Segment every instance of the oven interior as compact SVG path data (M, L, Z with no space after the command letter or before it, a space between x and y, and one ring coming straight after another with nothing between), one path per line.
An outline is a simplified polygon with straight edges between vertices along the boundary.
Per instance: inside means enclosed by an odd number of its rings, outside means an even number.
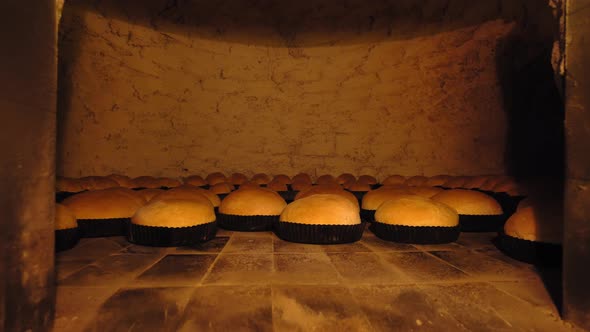
M2 321L7 331L31 329L62 331L99 330L202 331L421 330L508 330L575 331L590 328L588 290L582 278L590 273L577 262L590 256L584 244L588 239L587 181L589 170L582 143L588 139L588 101L584 91L588 48L582 37L588 11L582 1L350 0L306 0L290 3L272 0L176 0L118 1L62 0L52 4L53 39L54 119L12 118L38 131L30 136L32 155L7 160L6 174L15 173L16 190L4 203L12 208L10 216L27 221L27 226L12 227L6 234L8 253L40 253L7 259ZM515 195L560 211L554 216L563 231L563 256L558 264L531 264L514 259L498 249L499 231L461 232L457 240L446 244L399 243L382 240L368 224L359 241L345 244L312 244L289 242L273 231L243 232L218 228L215 237L204 243L166 247L138 245L125 236L83 237L73 248L53 254L53 236L30 236L37 231L53 234L53 223L33 224L31 210L53 219L55 181L118 174L134 178L145 176L183 181L194 175L205 177L214 172L270 175L307 173L312 179L346 173L376 177L375 190L390 175L428 179L438 175L472 180L478 177L511 179ZM4 98L23 106L43 99L14 96ZM26 79L4 83L8 91L25 88ZM497 194L477 187L444 187L444 191L459 188ZM36 275L36 281L18 281L21 275ZM37 81L37 98L48 91ZM33 17L32 8L15 12ZM7 24L21 25L16 14ZM12 138L22 127L15 125Z

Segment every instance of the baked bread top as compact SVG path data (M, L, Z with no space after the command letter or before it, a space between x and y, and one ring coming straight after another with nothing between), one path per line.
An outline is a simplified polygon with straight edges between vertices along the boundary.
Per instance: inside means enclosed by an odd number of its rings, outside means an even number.
M459 217L456 211L446 205L428 198L412 195L405 195L398 198L386 201L379 207L375 213L375 221L382 223L409 226L423 226L454 227L459 224Z
M367 192L364 196L362 200L362 209L367 210L376 210L384 202L388 200L411 194L410 190L401 189L397 189L386 187L381 187L377 189Z
M313 186L301 191L295 196L295 200L297 200L314 195L323 194L328 194L337 195L347 199L356 206L358 211L359 206L358 205L358 199L351 193L343 189L337 184L327 184L323 185L317 185Z
M211 199L204 194L205 190L198 188L189 188L184 186L164 191L160 194L156 195L149 201L150 203L161 200L186 200L198 202L206 205L208 204L214 207Z
M224 214L245 216L256 215L262 215L266 216L275 215L279 216L287 204L283 198L273 190L262 188L241 188L229 194L221 203L219 208L219 212Z
M503 214L502 206L492 197L486 194L474 190L456 189L444 190L431 198L434 200L443 203L453 208L461 215L499 215Z
M132 216L136 210L145 204L144 198L134 191L126 188L112 188L106 189L82 192L69 197L64 200L62 204L69 208L71 212L75 215L77 219L100 219L123 218L128 218Z
M55 230L61 230L65 229L78 228L77 220L73 212L68 208L64 205L60 204L56 204L55 213Z
M404 176L400 175L391 175L387 177L381 182L384 185L395 185L404 184L406 179L405 178Z
M219 172L215 172L208 174L205 180L206 180L207 184L212 185L223 182L227 182L227 178L226 177L223 173Z
M424 186L428 180L428 178L424 176L413 176L406 179L405 184L408 186Z
M189 185L198 186L203 186L207 185L207 183L201 176L197 175L192 175L186 178L185 177L184 183Z
M211 204L205 204L191 200L169 199L171 200L159 200L151 202L139 209L132 217L131 222L138 225L157 227L172 227L174 228L194 226L209 223L215 221L215 214Z
M260 185L268 184L271 180L271 177L268 175L264 173L257 173L259 174L255 174L252 178L251 181L259 184Z
M357 207L349 200L339 195L325 194L319 194L306 197L295 201L287 205L281 214L280 219L281 222L288 222L306 224L329 225L352 225L361 223L359 212Z
M549 243L557 244L561 244L563 236L563 222L561 214L551 208L534 206L525 206L517 210L507 221L504 226L504 232L508 235L517 238L525 240Z
M230 177L228 181L230 183L234 185L240 185L245 182L248 181L248 177L244 174L240 173L233 173Z
M371 185L377 184L378 182L376 178L370 175L363 175L359 176L357 181L363 183L365 183Z

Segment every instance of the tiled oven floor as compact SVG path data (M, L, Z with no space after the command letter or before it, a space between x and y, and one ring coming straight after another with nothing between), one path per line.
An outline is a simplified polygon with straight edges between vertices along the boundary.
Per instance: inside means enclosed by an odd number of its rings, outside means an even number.
M572 326L560 320L557 310L544 284L558 285L559 270L538 271L533 267L513 260L501 254L490 242L494 234L462 234L457 244L430 246L416 246L384 242L367 231L361 241L353 244L327 246L307 245L284 242L271 233L236 233L220 230L216 239L196 248L155 248L132 245L122 238L83 239L76 248L56 255L58 280L55 331L376 331L575 331Z

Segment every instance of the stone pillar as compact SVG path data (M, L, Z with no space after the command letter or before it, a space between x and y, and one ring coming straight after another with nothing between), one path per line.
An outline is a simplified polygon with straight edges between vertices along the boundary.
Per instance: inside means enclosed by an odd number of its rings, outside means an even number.
M563 275L564 281L564 296L563 300L564 318L586 329L590 329L590 266L590 121L590 41L588 37L590 32L590 0L568 0L566 12L566 149L567 174L565 204L564 259Z
M57 73L56 19L55 0L24 1L20 0L1 0L0 5L0 119L1 129L0 185L2 193L0 197L0 240L2 244L0 260L0 331L46 331L50 329L53 317L55 297L54 270L54 189L55 167L55 133Z

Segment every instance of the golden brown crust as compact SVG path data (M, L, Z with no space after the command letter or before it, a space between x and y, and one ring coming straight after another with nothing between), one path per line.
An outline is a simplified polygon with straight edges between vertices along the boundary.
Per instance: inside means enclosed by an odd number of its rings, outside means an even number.
M57 177L56 180L56 191L61 192L81 192L81 191L85 190L84 187L81 182L77 179L62 177Z
M292 179L292 183L298 182L305 183L313 183L311 176L306 173L297 173Z
M384 185L397 185L404 184L406 179L405 178L404 176L398 175L391 175L387 177L382 181L383 186Z
M157 179L160 184L161 187L172 188L177 187L182 185L182 182L177 179L165 177L161 177Z
M428 178L424 176L413 176L407 179L406 178L405 184L408 186L424 186L428 180Z
M279 174L274 176L271 182L275 182L285 184L291 184L292 182L291 178L288 176L284 174Z
M443 203L453 208L461 215L499 215L503 214L502 206L492 197L478 191L461 189L450 189L442 192L432 197L433 200Z
M394 199L385 201L375 212L375 220L382 223L409 226L426 226L453 227L457 226L459 222L459 217L455 210L443 204L430 199L414 195L405 195Z
M314 195L323 194L327 194L338 195L347 199L352 203L358 208L358 199L351 193L343 189L337 184L326 184L322 185L317 185L313 186L301 191L295 196L295 200L297 200Z
M506 180L499 182L493 187L492 191L500 193L506 193L512 196L519 196L526 195L528 191L527 190L525 186L516 182L512 180Z
M144 189L136 191L141 197L143 197L146 202L148 202L155 196L164 192L164 190L155 188L147 188L149 189Z
M85 190L98 190L112 188L120 187L118 183L114 180L106 177L100 176L86 176L88 177L83 177L79 179L80 182Z
M61 204L56 204L55 211L55 230L60 230L65 229L76 228L78 227L76 218L74 214L70 209L65 206Z
M186 188L191 189L203 194L204 195L208 198L215 208L219 206L221 201L218 195L209 190L197 187L185 185L174 189Z
M118 183L120 187L127 188L133 188L134 183L133 182L131 178L127 176L118 174L111 174L106 177L110 179L111 179Z
M376 178L372 176L368 175L362 175L358 178L357 182L365 183L371 185L377 184L378 182Z
M545 207L531 206L526 206L517 210L508 220L504 226L504 232L508 235L516 238L533 241L558 244L562 243L563 231L563 223L560 210Z
M367 192L364 196L362 200L362 209L367 210L376 210L384 202L388 200L411 194L408 190L402 189L397 189L386 187L381 187L375 190Z
M209 190L214 193L217 194L227 194L231 192L231 191L235 189L233 185L229 183L224 183L218 183L212 186L211 187Z
M242 183L240 186L240 188L260 188L260 185L257 183L250 181L249 181Z
M410 187L404 184L396 184L394 185L382 185L379 189L383 188L386 189L402 189L408 191Z
M207 185L207 183L201 176L197 175L192 175L184 179L184 184L187 184L195 186L203 186Z
M160 200L191 200L204 204L210 203L213 208L214 205L210 197L204 194L207 190L199 188L192 188L184 186L165 191L153 197L150 201L150 203ZM220 198L216 195L212 194L218 199Z
M359 183L358 181L354 183L347 187L348 190L354 192L366 192L371 191L371 187L369 184L363 183Z
M227 196L221 203L219 210L219 212L225 214L246 216L251 215L280 215L283 210L287 205L284 199L278 194L275 191L263 188L248 188L244 189L240 188Z
M319 194L303 198L290 203L283 211L280 217L280 222L288 222L306 224L335 225L352 225L361 223L358 207L345 198L339 195L323 194Z
M99 190L83 192L66 198L62 203L72 211L77 219L99 219L122 218L128 218L132 216L138 208L145 204L145 200L138 194L132 190L124 188L112 188Z
M456 188L462 188L467 180L468 178L464 176L456 176L451 178L442 185L444 187L453 189Z
M248 177L244 174L240 173L233 173L230 177L228 182L234 185L240 185L248 181Z
M227 178L226 177L223 173L219 172L215 172L208 174L205 180L206 180L207 184L212 185L223 182L227 182Z
M357 181L356 180L354 181L350 181L340 184L342 188L347 189L354 185Z
M268 189L275 191L288 191L288 189L287 184L280 182L275 182L273 179L267 186Z
M496 178L490 177L480 186L480 188L479 189L487 191L492 191L493 187L497 184L498 180Z
M160 200L151 202L138 210L133 216L131 222L138 225L161 227L189 227L209 223L215 221L215 214L212 206L208 203L201 203L191 200L169 199L171 200Z
M204 195L210 200L211 204L215 207L219 207L221 201L218 195L209 190L204 189L200 188L195 188L195 190L196 190Z
M270 176L264 173L259 173L257 174L256 174L252 177L251 181L255 183L258 183L259 185L268 184L271 180Z
M135 189L136 188L157 188L161 187L158 179L154 177L150 176L140 176L133 179L132 180Z
M463 185L464 188L471 189L480 189L485 183L489 178L488 176L472 176L467 179Z
M302 191L307 190L307 189L312 187L313 186L310 182L300 181L302 182L296 181L294 181L291 186L294 191Z
M336 179L338 183L342 185L346 183L350 183L351 184L356 182L356 178L353 174L349 173L341 173Z
M316 184L320 185L327 184L338 184L338 183L335 177L329 174L325 174L320 176L316 179Z
M486 181L482 183L479 189L489 191L493 191L493 188L501 182L511 181L515 181L512 177L504 175L488 175Z
M409 187L408 189L412 194L420 196L426 198L430 198L443 191L443 189L437 187L423 186L418 186L416 187Z
M425 184L425 185L430 186L441 186L452 177L448 176L450 175L437 175L435 176L429 177Z

